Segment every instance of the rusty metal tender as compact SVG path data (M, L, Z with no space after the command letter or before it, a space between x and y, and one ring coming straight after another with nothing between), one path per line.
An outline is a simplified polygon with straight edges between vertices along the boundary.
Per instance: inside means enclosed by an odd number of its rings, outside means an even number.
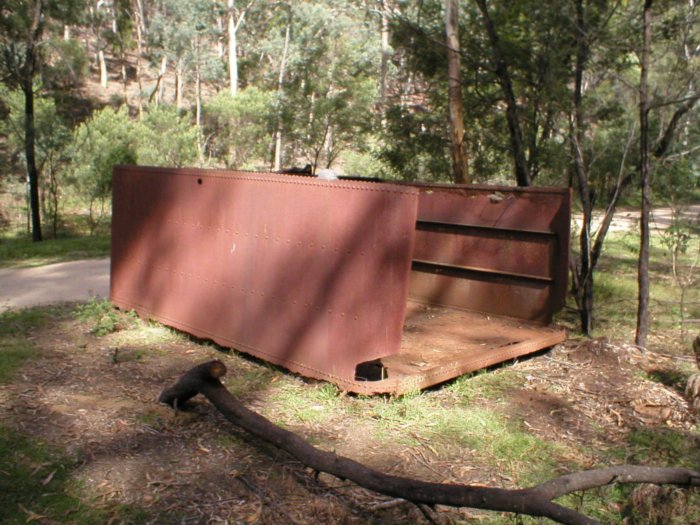
M498 187L376 183L353 180L324 181L312 178L266 173L119 166L114 169L111 280L110 297L113 303L181 330L255 356L304 375L333 382L342 389L360 393L401 393L429 386L468 372L545 348L564 340L565 332L546 326L565 301L570 213L569 190Z

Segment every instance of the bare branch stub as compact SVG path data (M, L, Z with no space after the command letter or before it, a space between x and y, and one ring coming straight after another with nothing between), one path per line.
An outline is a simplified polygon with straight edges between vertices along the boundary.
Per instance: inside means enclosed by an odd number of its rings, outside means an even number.
M222 386L219 379L225 375L227 371L226 367L222 361L214 360L196 366L192 368L187 372L172 386L162 391L158 399L160 403L168 404L172 407L182 406L187 401L202 391L202 386L210 382L212 382Z
M593 519L551 501L568 493L617 483L642 483L671 484L687 487L700 487L700 472L682 468L659 468L625 465L564 475L528 489L506 489L476 486L433 483L386 474L370 468L356 461L316 448L296 434L277 426L262 416L244 407L233 397L219 380L226 372L225 364L217 360L197 365L184 374L175 384L162 392L158 401L174 406L180 405L198 393L202 394L233 424L285 451L312 469L352 481L365 488L390 496L404 499L419 505L423 504L432 505L438 504L456 507L465 507L546 517L560 523L575 525L589 525L597 522Z

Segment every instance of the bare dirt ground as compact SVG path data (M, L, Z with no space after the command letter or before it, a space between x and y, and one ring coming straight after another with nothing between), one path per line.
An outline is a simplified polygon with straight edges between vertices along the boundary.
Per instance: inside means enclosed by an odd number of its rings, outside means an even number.
M12 384L0 386L0 422L65 450L80 464L75 475L91 498L90 505L112 509L121 503L154 514L153 523L365 524L427 523L425 516L413 505L375 494L326 475L316 476L294 459L232 427L204 400L198 397L190 410L177 413L156 403L157 394L193 365L214 357L223 359L231 372L224 382L249 407L276 421L286 421L271 393L282 383L294 383L313 392L318 384L219 349L175 335L146 340L143 329L137 332L142 339L123 338L129 330L101 337L90 334L87 325L63 314L30 336L43 353L23 367ZM584 467L596 465L597 452L623 443L634 428L670 428L683 431L700 446L700 438L691 430L697 422L672 378L665 383L648 380L642 373L663 375L680 358L644 352L630 346L615 346L603 340L570 341L542 355L510 365L526 378L525 384L508 389L500 400L478 397L471 402L487 409L504 410L540 439L571 445L571 462ZM519 484L491 464L483 464L457 443L449 449L424 441L417 434L415 443L378 441L363 425L373 425L372 417L346 417L341 413L329 419L285 425L320 446L390 473L434 481L511 487ZM468 509L438 508L437 518L443 522L461 522L484 515ZM241 390L241 385L251 385L251 374L260 378L257 389ZM145 332L168 331L161 327L151 326ZM369 406L370 400L358 399L358 407ZM439 395L443 385L426 396Z

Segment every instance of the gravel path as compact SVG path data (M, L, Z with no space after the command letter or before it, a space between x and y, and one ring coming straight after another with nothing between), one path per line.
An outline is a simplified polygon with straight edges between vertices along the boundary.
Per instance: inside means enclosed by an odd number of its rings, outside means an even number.
M638 231L639 227L640 215L639 210L625 209L618 209L616 212L610 227L610 231ZM665 207L657 207L652 210L651 219L651 224L652 230L663 231L671 225L673 216L671 208ZM691 222L700 223L700 203L696 203L688 206L683 210L682 214L685 219ZM602 215L600 212L595 212L593 216L593 228L594 232L598 228ZM575 213L572 218L577 227L581 228L582 218L580 213Z
M84 301L96 296L104 299L109 296L110 262L108 258L66 262L31 268L13 269L0 269L0 313L9 309L21 308L43 304L71 301Z

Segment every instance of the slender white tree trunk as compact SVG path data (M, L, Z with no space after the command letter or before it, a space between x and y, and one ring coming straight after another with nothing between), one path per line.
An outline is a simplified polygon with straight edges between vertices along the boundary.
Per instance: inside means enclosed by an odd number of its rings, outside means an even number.
M237 28L234 17L235 1L233 0L228 0L228 26L229 48L229 66L230 88L231 95L236 96L238 89L238 76L237 53L237 35L236 37Z
M381 53L380 76L380 102L383 108L386 102L387 90L388 61L389 63L389 30L387 10L387 0L382 0L381 11Z
M100 84L103 89L106 89L108 85L108 76L104 52L101 48L98 52L98 60L100 72Z
M195 120L197 128L201 128L201 110L202 106L201 87L201 71L200 66L198 61L195 66Z
M226 53L223 34L224 34L224 23L223 16L218 16L216 19L216 23L218 34L220 35L217 41L217 55L220 60L224 61Z
M282 112L281 107L284 90L284 78L286 66L286 61L289 47L290 29L290 24L286 26L284 45L280 66L278 80L278 102L280 106L277 117L277 121L275 135L274 166L274 170L278 171L281 169L282 149L282 143L283 139L282 132Z
M137 18L135 26L137 44L136 57L136 77L138 89L137 102L139 117L141 117L143 113L143 101L142 66L143 44L143 14L140 0L137 3L137 8L135 11L136 18Z
M183 93L184 87L183 70L182 59L178 59L176 66L175 77L175 89L176 91L175 96L176 108L180 110L183 106Z
M159 73L159 77L156 96L155 102L157 107L163 99L165 92L165 75L167 71L167 57L163 56L161 61L161 65Z

